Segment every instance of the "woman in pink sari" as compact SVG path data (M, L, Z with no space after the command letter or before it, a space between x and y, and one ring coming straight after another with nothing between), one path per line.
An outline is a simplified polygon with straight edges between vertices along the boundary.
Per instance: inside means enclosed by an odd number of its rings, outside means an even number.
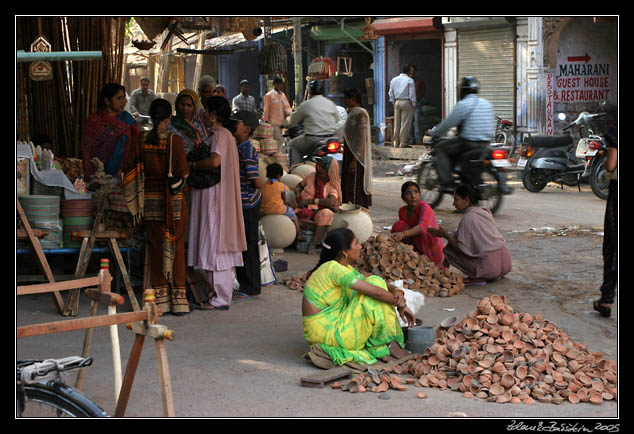
M192 190L187 266L202 269L215 293L207 305L202 306L203 310L228 310L231 303L236 267L243 266L242 251L247 249L242 212L242 205L239 172L239 158L235 139L227 127L230 123L229 118L231 113L228 101L220 97L212 96L204 99L206 114L211 121L213 134L209 139L211 153L209 157L190 163L190 171L210 170L220 166L220 182L210 187Z
M409 244L413 244L417 252L424 254L428 257L440 268L447 268L444 264L443 242L442 239L432 235L428 229L438 227L435 215L432 209L427 203L420 199L420 191L418 185L412 181L408 181L401 186L401 197L407 205L400 208L399 213L399 221L393 224L391 231L392 237L395 241L402 241Z

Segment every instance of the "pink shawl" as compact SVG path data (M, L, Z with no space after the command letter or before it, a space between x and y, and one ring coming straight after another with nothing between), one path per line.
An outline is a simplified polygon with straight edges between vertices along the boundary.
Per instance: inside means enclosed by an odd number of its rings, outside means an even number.
M477 258L483 257L487 253L497 250L505 246L505 240L499 232L491 213L488 209L476 206L471 206L465 210L464 215L458 226L455 235L460 251L469 256Z
M247 250L247 247L242 209L241 191L239 173L239 158L235 138L225 127L214 127L211 146L212 153L217 148L221 156L221 166L220 197L219 203L217 204L220 222L220 244L218 248L218 252L239 252Z

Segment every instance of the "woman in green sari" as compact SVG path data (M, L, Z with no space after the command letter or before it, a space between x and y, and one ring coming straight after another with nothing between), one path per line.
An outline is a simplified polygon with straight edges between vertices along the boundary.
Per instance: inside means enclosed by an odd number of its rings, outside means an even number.
M313 362L324 369L330 367L319 364L318 359L340 365L348 363L361 364L372 364L390 355L399 358L409 353L404 348L404 336L394 308L411 327L415 321L414 314L406 305L403 291L389 285L380 277L371 275L367 276L355 270L352 266L360 256L361 246L352 231L346 228L338 228L328 232L324 241L319 263L312 272L304 288L302 306L304 337L311 346L311 350L308 354Z

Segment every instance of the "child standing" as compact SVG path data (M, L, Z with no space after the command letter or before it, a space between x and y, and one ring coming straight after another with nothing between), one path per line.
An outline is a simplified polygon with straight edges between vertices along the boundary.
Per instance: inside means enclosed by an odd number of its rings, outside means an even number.
M267 166L266 175L268 179L263 185L261 189L261 206L260 211L261 215L280 214L288 216L293 222L296 228L296 238L299 240L304 240L295 211L290 206L286 205L286 197L285 192L289 190L286 185L278 180L283 176L283 169L281 165L277 163L273 163Z

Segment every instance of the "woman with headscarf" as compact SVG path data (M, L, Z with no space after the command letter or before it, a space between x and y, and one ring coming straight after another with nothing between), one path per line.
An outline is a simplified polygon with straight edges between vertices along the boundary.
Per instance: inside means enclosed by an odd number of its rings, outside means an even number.
M298 218L313 221L316 227L312 240L308 248L307 254L312 253L325 234L328 228L333 223L334 213L342 203L341 185L337 160L329 156L319 157L316 163L316 171L306 176L295 188L295 196L300 207L295 211Z
M466 284L477 285L502 278L512 270L511 258L504 239L498 230L490 210L478 205L480 198L479 193L470 186L463 184L456 188L454 195L454 207L463 215L456 232L449 232L443 227L427 229L432 235L448 239L444 249L445 261L446 266L453 265L467 275Z
M209 140L211 155L204 159L190 162L191 170L211 170L220 166L220 182L208 188L194 189L192 193L191 215L188 244L188 265L204 271L211 286L215 292L205 309L210 310L227 310L231 304L236 267L244 266L242 253L247 247L243 217L239 169L239 157L235 139L229 129L231 112L229 102L222 97L212 96L205 99L205 112L211 122L213 134Z
M103 164L105 173L114 176L120 173L123 160L130 142L139 132L138 126L131 114L125 111L126 99L125 87L116 83L108 83L101 89L98 104L98 111L88 116L84 124L81 142L81 157L83 161L84 179L88 182L97 169L92 160L97 157Z
M179 135L183 140L185 148L185 152L189 153L195 146L199 144L208 137L207 132L199 118L201 107L200 101L197 94L193 90L185 89L178 94L175 103L175 114L172 118L169 126L169 130L174 133Z
M372 151L370 121L368 113L361 105L361 92L355 88L344 90L344 103L348 109L347 116L343 129L345 142L343 160L343 170L342 191L344 203L352 203L367 208L372 205Z
M156 292L157 305L163 313L170 312L177 316L189 313L189 302L186 295L185 258L185 230L187 222L187 210L186 201L181 187L189 173L183 143L180 137L167 130L172 113L172 105L166 99L155 99L150 106L150 115L154 129L144 134L139 134L132 142L122 166L125 175L121 184L125 200L131 213L136 221L142 221L147 234L151 266L151 283Z

